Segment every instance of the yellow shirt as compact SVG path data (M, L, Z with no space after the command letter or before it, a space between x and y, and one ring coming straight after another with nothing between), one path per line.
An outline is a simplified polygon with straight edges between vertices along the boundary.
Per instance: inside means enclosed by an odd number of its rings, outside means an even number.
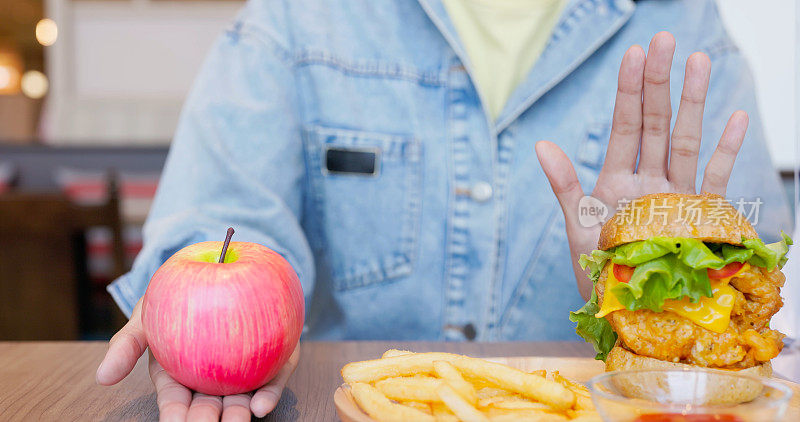
M522 82L543 51L563 8L567 0L444 0L443 2L470 59L473 79L493 120L497 117L515 88Z

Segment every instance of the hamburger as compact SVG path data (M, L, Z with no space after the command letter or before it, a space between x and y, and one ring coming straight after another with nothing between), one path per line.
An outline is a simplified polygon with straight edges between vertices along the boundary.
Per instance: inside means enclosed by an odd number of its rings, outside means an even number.
M750 223L720 195L654 194L642 197L621 208L602 227L597 250L580 257L579 265L588 270L594 286L590 299L582 308L570 314L570 319L577 324L576 332L593 345L597 353L596 358L605 361L607 371L627 369L664 369L698 367L740 371L751 375L771 376L770 360L782 350L784 334L770 328L770 318L784 305L779 293L785 279L780 270L785 262L791 239L782 232L782 241L765 245Z

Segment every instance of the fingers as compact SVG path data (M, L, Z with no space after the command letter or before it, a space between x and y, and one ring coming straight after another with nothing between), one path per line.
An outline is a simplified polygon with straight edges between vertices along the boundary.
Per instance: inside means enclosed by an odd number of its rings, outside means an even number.
M141 318L141 299L134 308L131 318L122 329L111 338L108 350L96 373L96 382L101 385L112 385L122 380L134 367L139 357L143 354L147 347L147 342L145 334L142 327Z
M236 395L226 396L222 398L222 422L250 421L251 417L250 402L252 397L248 394L238 394Z
M149 367L151 378L156 388L157 400L161 421L218 421L222 415L222 421L247 421L251 419L249 394L241 394L222 397L196 393L192 394L190 390L174 380L153 357L151 352Z
M642 91L645 56L644 50L639 46L632 46L624 55L620 67L611 134L603 169L604 172L614 173L619 172L630 174L634 173L639 147L642 124Z
M565 153L555 144L549 141L540 141L536 143L536 154L553 191L556 195L568 227L576 223L575 218L581 198L584 196L583 189L574 168Z
M270 382L256 391L250 403L250 408L253 414L257 417L263 417L274 409L277 405L280 399L284 387L290 376L296 367L299 360L299 344L298 344L286 364Z
M681 102L672 135L668 176L670 182L678 192L689 193L694 193L697 176L697 157L700 151L700 142L703 132L703 109L706 103L706 94L708 90L708 80L711 73L711 60L704 53L693 53L686 62L686 71L683 81L683 91L681 95Z
M161 421L178 421L182 422L186 420L192 398L192 394L190 390L172 379L150 353L149 370L151 379L155 387L157 396L157 403L159 410Z
M749 118L746 112L740 110L733 113L728 122L720 140L706 167L702 184L701 192L714 193L725 196L728 181L738 152L743 142L749 121Z
M642 112L643 116L642 127L642 141L641 154L637 173L648 176L666 176L667 156L671 115L670 92L670 72L675 46L674 36L667 32L658 32L651 41L645 64Z
M187 421L200 421L215 422L219 421L223 406L223 399L219 396L213 396L195 392L190 405L186 418Z

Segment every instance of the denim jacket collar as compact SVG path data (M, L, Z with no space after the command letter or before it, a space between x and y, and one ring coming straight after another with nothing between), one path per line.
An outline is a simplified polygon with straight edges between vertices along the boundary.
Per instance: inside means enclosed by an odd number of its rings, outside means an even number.
M491 126L497 134L501 132L538 99L568 75L617 32L633 13L635 7L632 0L570 0L560 18L543 53L526 78L514 91L496 120ZM469 73L473 74L471 63L441 0L419 0L422 7L462 62Z

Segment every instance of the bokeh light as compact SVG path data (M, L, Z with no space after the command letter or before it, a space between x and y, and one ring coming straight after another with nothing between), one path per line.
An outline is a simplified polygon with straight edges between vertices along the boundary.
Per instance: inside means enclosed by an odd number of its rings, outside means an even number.
M47 93L49 86L49 81L45 74L39 71L32 70L24 73L21 80L21 91L27 96L34 99L42 98Z
M15 94L19 92L20 86L21 66L22 68L21 60L17 54L13 52L4 51L0 51L0 95Z
M0 66L0 90L9 88L11 86L12 78L12 73L10 68L6 66Z
M58 29L57 25L54 20L47 18L42 19L36 24L35 31L36 38L39 43L44 46L48 46L52 45L56 42L58 35Z

